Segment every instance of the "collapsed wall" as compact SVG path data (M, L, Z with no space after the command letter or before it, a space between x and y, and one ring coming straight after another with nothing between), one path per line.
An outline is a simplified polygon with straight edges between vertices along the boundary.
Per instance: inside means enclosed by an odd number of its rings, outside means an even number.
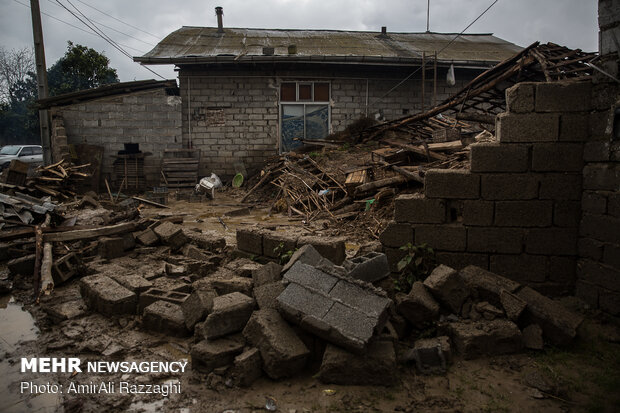
M429 170L426 175L423 195L404 195L396 198L394 219L380 237L393 269L406 252L398 248L408 243L419 244L426 243L436 250L438 261L456 268L474 264L530 286L547 295L573 294L578 273L580 290L592 289L616 297L620 286L618 255L620 220L613 203L617 201L620 176L617 160L608 154L614 150L601 139L608 116L592 110L602 105L601 86L589 82L521 83L506 91L507 112L498 116L496 128L498 143L478 143L471 147L471 165L469 170ZM600 205L595 216L588 202L593 191L604 192L612 207L603 211ZM594 239L601 253L593 253L577 262L583 247ZM590 303L617 314L617 309L591 298ZM608 148L601 158L593 157L602 148ZM591 160L607 160L593 166ZM580 222L582 235L590 240L580 239ZM582 215L582 179L583 183L583 220ZM616 98L614 93L604 94ZM605 247L609 251L605 260Z

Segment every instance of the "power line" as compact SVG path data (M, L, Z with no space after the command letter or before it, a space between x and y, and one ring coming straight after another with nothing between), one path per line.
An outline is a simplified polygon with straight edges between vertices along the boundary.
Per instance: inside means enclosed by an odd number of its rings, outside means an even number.
M41 11L41 15L42 14L50 18L65 24L71 27L93 36L99 37L99 36L92 32L72 24L68 22L58 18L45 12ZM145 54L145 52L127 45L121 44L119 43L120 46L134 50L139 53ZM15 2L25 7L30 8L30 6L21 2L18 0L12 0Z
M114 16L107 13L99 9L80 0L76 0L79 2L113 19L132 28L149 35L159 40L161 36L158 36L143 30L137 27L123 21L119 19Z
M80 21L112 46L133 61L133 59L131 55L123 49L100 29L74 5L68 0L66 1L74 8L87 20L91 23L90 24L86 22L75 13L63 4L58 0L55 1L59 4ZM153 70L145 66L141 65L144 68L159 77L165 80L166 78L161 75Z
M154 47L155 45L152 43L147 42L131 35L121 31L97 21L90 19L88 20L91 21L100 25L101 26L111 30L117 33L121 34L125 36L141 42L150 46ZM47 0L51 3L58 7L60 7L57 3L52 0Z
M494 0L494 2L489 6L475 19L469 24L446 45L436 54L438 55L446 49L453 43L468 29L485 14L500 0ZM422 69L422 65L393 87L387 92L379 98L369 104L369 107L382 100L389 94L396 89L405 82Z

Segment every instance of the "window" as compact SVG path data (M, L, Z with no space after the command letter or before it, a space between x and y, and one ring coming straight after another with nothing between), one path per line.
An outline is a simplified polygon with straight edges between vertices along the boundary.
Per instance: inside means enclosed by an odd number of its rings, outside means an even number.
M20 156L31 156L33 153L32 148L30 147L23 147L19 155Z
M328 136L330 128L330 110L329 106L330 92L330 84L326 82L283 82L280 88L281 114L281 152L289 152L302 144L299 140L322 139Z
M32 146L32 151L33 155L39 155L43 153L42 148L37 146L33 147Z

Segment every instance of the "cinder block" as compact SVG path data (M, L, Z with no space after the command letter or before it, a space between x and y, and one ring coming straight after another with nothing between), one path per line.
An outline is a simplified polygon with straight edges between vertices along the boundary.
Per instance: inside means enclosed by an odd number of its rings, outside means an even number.
M490 200L523 200L534 199L538 197L538 193L539 181L537 176L532 174L485 174L481 176L481 190L482 198Z
M534 111L535 100L534 97L535 83L523 82L515 85L507 89L506 90L506 99L507 111L513 113L526 113Z
M548 259L546 256L525 254L509 255L499 254L490 256L490 271L504 276L518 282L525 284L529 282L543 282L547 280L549 273Z
M344 260L346 256L345 251L345 239L341 237L336 238L312 236L303 236L298 239L297 246L301 247L308 244L313 246L320 255L337 265L340 265Z
M582 196L581 205L583 212L594 214L605 214L607 211L607 197L605 192L599 191L584 191Z
M493 224L494 214L494 202L490 201L473 200L463 201L463 224L467 226L489 226Z
M442 265L440 265L433 270L433 272L424 280L423 285L431 292L434 297L456 314L460 313L462 304L469 298L470 292L465 283L458 272L452 268Z
M580 222L581 218L581 203L578 201L559 201L554 203L553 222L554 225L560 227L579 227Z
M604 245L602 242L595 240L591 238L579 238L577 247L578 251L578 256L584 258L589 258L595 261L601 260L603 256L603 251Z
M576 257L561 257L551 256L549 259L549 280L553 282L564 283L567 285L574 286L576 277Z
M395 273L399 271L397 267L399 262L407 255L406 251L399 248L384 248L384 253L386 254L391 272Z
M501 113L496 118L496 136L499 142L506 143L552 142L558 140L559 130L559 114L547 113L529 113L525 114L507 113Z
M477 199L480 195L480 178L478 174L473 174L466 170L431 169L426 173L425 180L425 194L428 198L471 199Z
M529 200L531 201L497 201L495 207L495 224L499 226L507 226L514 227L518 226L527 227L541 227L550 226L552 222L552 213L553 203L550 201Z
M111 259L120 257L124 255L124 245L123 238L119 237L100 237L98 243L98 255L102 257L102 258Z
M145 329L160 333L177 337L183 337L189 335L189 331L186 329L185 322L181 308L179 305L164 301L156 301L145 308L142 322Z
M510 145L495 143L479 143L471 145L470 155L471 163L471 172L524 172L528 170L528 161L529 146L525 145Z
M618 193L610 193L608 196L607 214L612 216L615 217L620 217L620 194Z
M107 315L130 314L135 314L136 310L137 298L136 294L122 286L107 276L99 275L92 275L80 279L80 292L84 301L90 309L94 310Z
M535 90L536 99L535 108L536 112L568 112L589 111L591 108L591 82L541 82L536 84L536 92Z
M575 173L552 173L550 174L544 174L540 181L539 198L545 200L545 199L564 200L580 200L582 195L582 175Z
M415 235L415 244L425 244L437 250L448 251L465 251L466 245L466 229L460 225L419 225L414 227Z
M611 266L617 269L620 269L620 246L617 244L606 244L604 248L603 259L603 263Z
M276 233L269 231L265 231L263 234L263 252L264 256L272 258L280 258L281 256L289 251L295 251L297 241L298 237Z
M188 240L183 231L182 226L175 224L171 222L164 222L154 228L153 230L161 240L164 244L169 246L173 249L178 249L182 247Z
M263 235L261 231L257 229L237 229L236 233L237 245L238 249L252 254L259 255L259 256L263 255Z
M581 299L588 304L594 309L599 309L599 287L589 282L579 279L575 282L575 296Z
M609 141L594 141L590 142L585 142L583 150L583 158L585 162L606 162L610 160L611 149L611 145Z
M559 141L570 142L584 142L590 138L590 113L563 113L560 118L560 124Z
M620 313L620 293L618 292L600 289L599 294L599 306L601 310L610 314L617 317Z
M620 270L601 263L586 259L578 260L577 273L579 280L585 281L606 289L614 291L620 291L620 286L618 282L620 278Z
M576 255L577 247L577 230L573 228L544 228L542 229L532 229L528 230L525 242L525 249L526 253L552 255Z
M384 247L399 248L409 243L413 243L413 227L409 224L398 223L391 221L386 227L379 237L380 241Z
M517 254L521 252L523 243L524 231L519 228L475 228L471 227L467 229L467 252L495 253L509 253Z
M587 165L583 168L583 187L587 190L600 190L617 191L620 186L620 166L612 164L593 164Z
M516 353L522 349L522 338L521 333L516 324L504 319L495 319L497 320L474 323L466 323L462 322L452 323L448 326L452 340L457 353L461 354L466 359L472 359L484 356Z
M577 172L583 170L583 145L571 143L556 143L552 144L534 144L532 150L532 170L536 171L551 172Z
M595 239L606 242L617 243L620 232L620 219L607 215L596 215L583 213L579 232L581 236Z
M399 196L395 199L394 216L396 222L401 223L405 222L412 223L444 223L446 220L446 212L445 201L442 199L430 199L426 198L420 194L407 194Z

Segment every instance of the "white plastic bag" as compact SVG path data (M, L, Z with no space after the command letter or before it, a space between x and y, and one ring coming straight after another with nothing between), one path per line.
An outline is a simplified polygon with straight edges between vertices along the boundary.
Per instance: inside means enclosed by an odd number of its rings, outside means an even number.
M446 79L448 85L453 86L457 83L456 82L454 68L453 64L452 63L448 71Z

